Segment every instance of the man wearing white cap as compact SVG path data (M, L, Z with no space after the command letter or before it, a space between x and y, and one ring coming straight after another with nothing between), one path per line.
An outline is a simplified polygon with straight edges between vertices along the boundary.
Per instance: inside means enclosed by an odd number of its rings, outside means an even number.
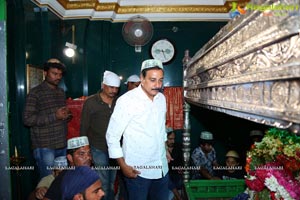
M140 79L141 83L137 88L127 92L118 99L116 106L110 120L106 136L108 145L109 154L110 158L116 159L125 177L125 181L128 192L129 200L143 200L150 199L163 200L168 199L168 162L167 158L166 143L167 137L165 129L166 113L166 100L164 96L160 91L163 85L164 72L161 61L153 59L149 59L142 63ZM121 148L120 144L120 140L123 135L123 144ZM171 159L169 153L168 159Z
M139 86L140 82L141 82L139 77L136 75L131 75L131 77L130 75L125 83L127 85L127 89L128 91L133 89Z
M106 138L105 136L110 117L112 113L115 106L120 85L120 79L118 75L110 71L105 71L103 76L102 89L101 91L93 95L88 97L84 103L82 111L81 120L81 127L80 134L83 136L87 136L89 140L92 152L94 164L96 168L102 182L102 186L105 193L104 199L114 199L113 191L116 174L116 170L108 170L110 169L103 170L104 167L108 168L110 166L107 147Z
M80 137L76 137L72 138L67 141L67 159L69 163L70 169L66 170L64 170L57 176L53 182L45 195L44 200L50 199L52 200L57 199L61 199L62 194L61 187L61 183L66 172L70 170L73 170L75 166L84 166L91 167L92 163L92 158L91 151L88 138L86 136L82 136Z
M200 169L194 174L193 179L219 179L221 178L215 176L213 169L214 166L218 166L217 160L216 157L216 152L214 148L213 147L213 134L207 131L204 131L200 133L199 146L193 152L191 156L192 159L195 166L199 167Z

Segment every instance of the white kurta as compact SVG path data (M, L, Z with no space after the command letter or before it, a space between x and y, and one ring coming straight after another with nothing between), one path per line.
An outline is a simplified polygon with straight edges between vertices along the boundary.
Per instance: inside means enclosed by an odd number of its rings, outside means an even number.
M168 170L168 165L166 156L165 141L168 139L165 131L166 111L166 101L163 94L159 93L154 97L153 101L147 96L140 86L132 90L126 93L119 98L117 102L110 120L106 135L107 144L110 158L117 158L124 157L126 164L136 168L136 169L142 173L139 176L150 179L157 179L167 174ZM120 139L123 134L123 147L120 146Z

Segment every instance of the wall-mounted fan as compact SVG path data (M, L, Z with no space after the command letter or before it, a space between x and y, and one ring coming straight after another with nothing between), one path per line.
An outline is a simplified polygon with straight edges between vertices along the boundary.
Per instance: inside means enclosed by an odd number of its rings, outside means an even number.
M128 22L124 23L122 31L122 34L125 41L130 45L135 47L135 51L137 52L141 52L141 47L148 43L151 39L153 34L153 27L151 23L147 18L138 15L130 18L129 18Z

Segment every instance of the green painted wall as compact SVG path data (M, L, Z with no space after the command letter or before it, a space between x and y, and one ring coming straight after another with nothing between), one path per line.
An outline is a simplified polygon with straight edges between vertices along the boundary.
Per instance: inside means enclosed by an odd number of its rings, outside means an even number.
M4 0L0 0L0 20L6 20L6 1Z
M135 52L133 47L127 44L122 36L122 31L123 23L113 23L101 21L77 20L62 21L58 20L47 21L39 18L49 18L43 15L36 15L35 20L27 23L27 34L26 47L29 57L26 62L34 65L41 66L44 61L50 57L56 57L62 60L67 66L67 72L65 77L65 81L68 97L75 98L84 95L89 95L95 93L100 87L103 72L106 70L111 70L126 78L134 73L138 74L142 61L146 59L150 58L150 48L152 43L158 39L162 38L166 38L172 41L175 45L177 53L175 59L165 67L166 72L165 83L166 86L180 86L182 81L182 59L184 55L184 50L189 49L192 55L216 33L225 23L221 22L175 22L153 23L154 31L153 37L149 43L142 47L142 53ZM71 42L71 32L70 28L74 24L76 28L75 33L75 42L77 46L77 54L74 63L63 55L63 51L65 42ZM172 27L178 27L177 33L172 31ZM125 86L122 86L121 92L125 92ZM42 39L47 36L47 40Z
M19 0L14 1L7 1L7 73L7 77L9 89L9 105L8 121L10 142L11 156L13 155L15 146L18 148L20 156L26 157L26 160L21 164L27 166L33 166L32 161L30 148L29 135L27 128L24 127L22 123L22 115L26 92L25 88L26 74L25 66L26 66L25 48L26 44L26 21L23 2ZM16 171L12 171L12 181L11 179L12 187L12 199L20 199L20 196L27 196L28 191L32 190L32 184L35 184L35 175L34 171L24 170L18 176ZM3 187L8 187L8 185L3 185ZM18 186L22 186L19 189Z

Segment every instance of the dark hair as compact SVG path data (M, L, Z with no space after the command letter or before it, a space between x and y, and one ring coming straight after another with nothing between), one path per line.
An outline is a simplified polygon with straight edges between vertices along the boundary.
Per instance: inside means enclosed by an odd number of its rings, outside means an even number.
M203 145L208 144L213 145L214 143L214 141L212 140L205 140L200 138L199 141L199 145Z
M175 132L173 131L169 131L171 132L167 132L167 136L168 136L173 133L175 134Z
M77 150L81 148L82 147L78 147L78 148L71 149L67 149L67 154L69 154L73 156L73 155Z
M47 62L43 64L44 71L47 71L51 68L56 68L60 70L64 73L66 70L66 68L64 64L62 63L57 63Z
M163 69L159 68L161 67L155 66L154 67L143 69L141 73L144 78L146 77L147 70L148 71L154 69L162 70L164 73Z

